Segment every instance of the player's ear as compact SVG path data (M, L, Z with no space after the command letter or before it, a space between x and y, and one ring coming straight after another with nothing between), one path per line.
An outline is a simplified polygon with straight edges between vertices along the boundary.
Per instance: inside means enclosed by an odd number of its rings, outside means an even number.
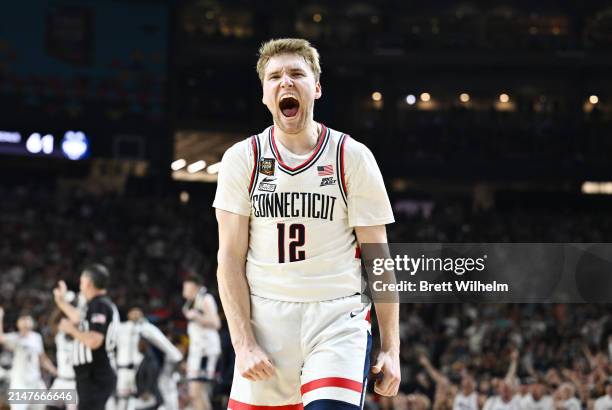
M314 98L317 99L319 99L322 95L322 87L319 81L317 81L315 85L315 94Z

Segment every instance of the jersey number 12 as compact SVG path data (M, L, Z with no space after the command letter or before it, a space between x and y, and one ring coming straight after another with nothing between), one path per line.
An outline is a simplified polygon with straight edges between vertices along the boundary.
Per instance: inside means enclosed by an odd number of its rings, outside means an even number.
M290 241L288 246L289 262L293 262L300 261L305 259L305 251L297 248L304 246L305 242L305 226L302 224L291 224L289 226L288 233ZM285 238L286 232L284 223L277 223L278 239L278 259L279 263L285 263Z

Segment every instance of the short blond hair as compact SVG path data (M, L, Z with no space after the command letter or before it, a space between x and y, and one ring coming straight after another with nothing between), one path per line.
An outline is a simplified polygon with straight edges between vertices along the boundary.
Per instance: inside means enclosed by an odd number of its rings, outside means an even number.
M319 61L319 53L307 40L295 38L283 38L281 39L272 39L262 44L259 50L259 58L257 62L256 68L259 78L263 83L266 65L272 57L283 54L295 54L303 57L312 70L316 81L320 81L321 69Z

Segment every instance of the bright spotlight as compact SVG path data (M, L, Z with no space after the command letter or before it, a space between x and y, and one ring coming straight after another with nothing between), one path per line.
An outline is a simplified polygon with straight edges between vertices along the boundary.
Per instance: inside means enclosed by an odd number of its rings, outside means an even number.
M212 174L217 174L219 171L221 163L219 162L217 162L217 163L209 165L206 169L207 173Z
M177 159L171 163L171 168L174 172L175 171L179 170L186 166L186 161L183 159Z
M187 171L190 173L194 173L198 172L202 170L206 167L206 162L202 160L200 160L198 161L193 163L187 166Z

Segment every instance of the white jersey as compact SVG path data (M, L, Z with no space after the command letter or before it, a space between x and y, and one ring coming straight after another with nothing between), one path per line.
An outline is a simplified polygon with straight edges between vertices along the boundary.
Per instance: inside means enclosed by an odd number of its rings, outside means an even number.
M74 340L62 332L58 332L55 337L57 367L58 377L64 379L75 379L75 374L72 360L73 350L73 346Z
M39 357L44 351L43 341L41 336L38 332L30 331L26 336L22 336L17 332L12 332L5 335L5 344L13 353L12 367L10 373L10 384L11 388L39 388L42 381L40 369L40 364Z
M456 394L453 404L453 410L478 410L478 396L477 392L473 392L469 395L465 395L461 392Z
M116 354L117 366L119 369L128 367L131 368L138 368L138 366L142 360L143 356L139 350L138 345L140 338L140 331L138 323L131 321L126 321L120 323L117 329L117 347Z
M595 402L594 405L593 410L612 410L612 396L608 395L607 395L599 397Z
M137 322L131 321L121 322L118 328L117 363L119 368L131 367L137 369L143 358L138 346L140 339L143 338L164 353L165 359L170 362L179 362L182 358L182 354L166 337L156 326L146 320L142 320Z
M504 402L500 396L495 396L488 398L484 405L483 410L521 410L521 404L520 406L521 399L517 394L508 402Z
M190 353L197 352L201 355L212 355L221 353L221 344L219 334L217 330L212 328L203 326L195 320L189 320L187 330L190 346L189 344ZM205 305L212 307L216 315L217 311L217 305L212 295L208 293L206 287L201 287L196 296L190 309L196 309L202 314L206 308ZM188 301L184 308L186 311L190 303Z
M321 125L321 134L313 153L301 156L292 154L275 139L273 125L260 134L235 144L225 153L221 165L214 207L250 217L249 244L246 267L246 274L252 294L270 299L297 302L311 302L335 299L361 293L361 275L359 253L354 230L355 226L385 225L394 221L392 211L381 174L372 153L362 144L339 132Z

